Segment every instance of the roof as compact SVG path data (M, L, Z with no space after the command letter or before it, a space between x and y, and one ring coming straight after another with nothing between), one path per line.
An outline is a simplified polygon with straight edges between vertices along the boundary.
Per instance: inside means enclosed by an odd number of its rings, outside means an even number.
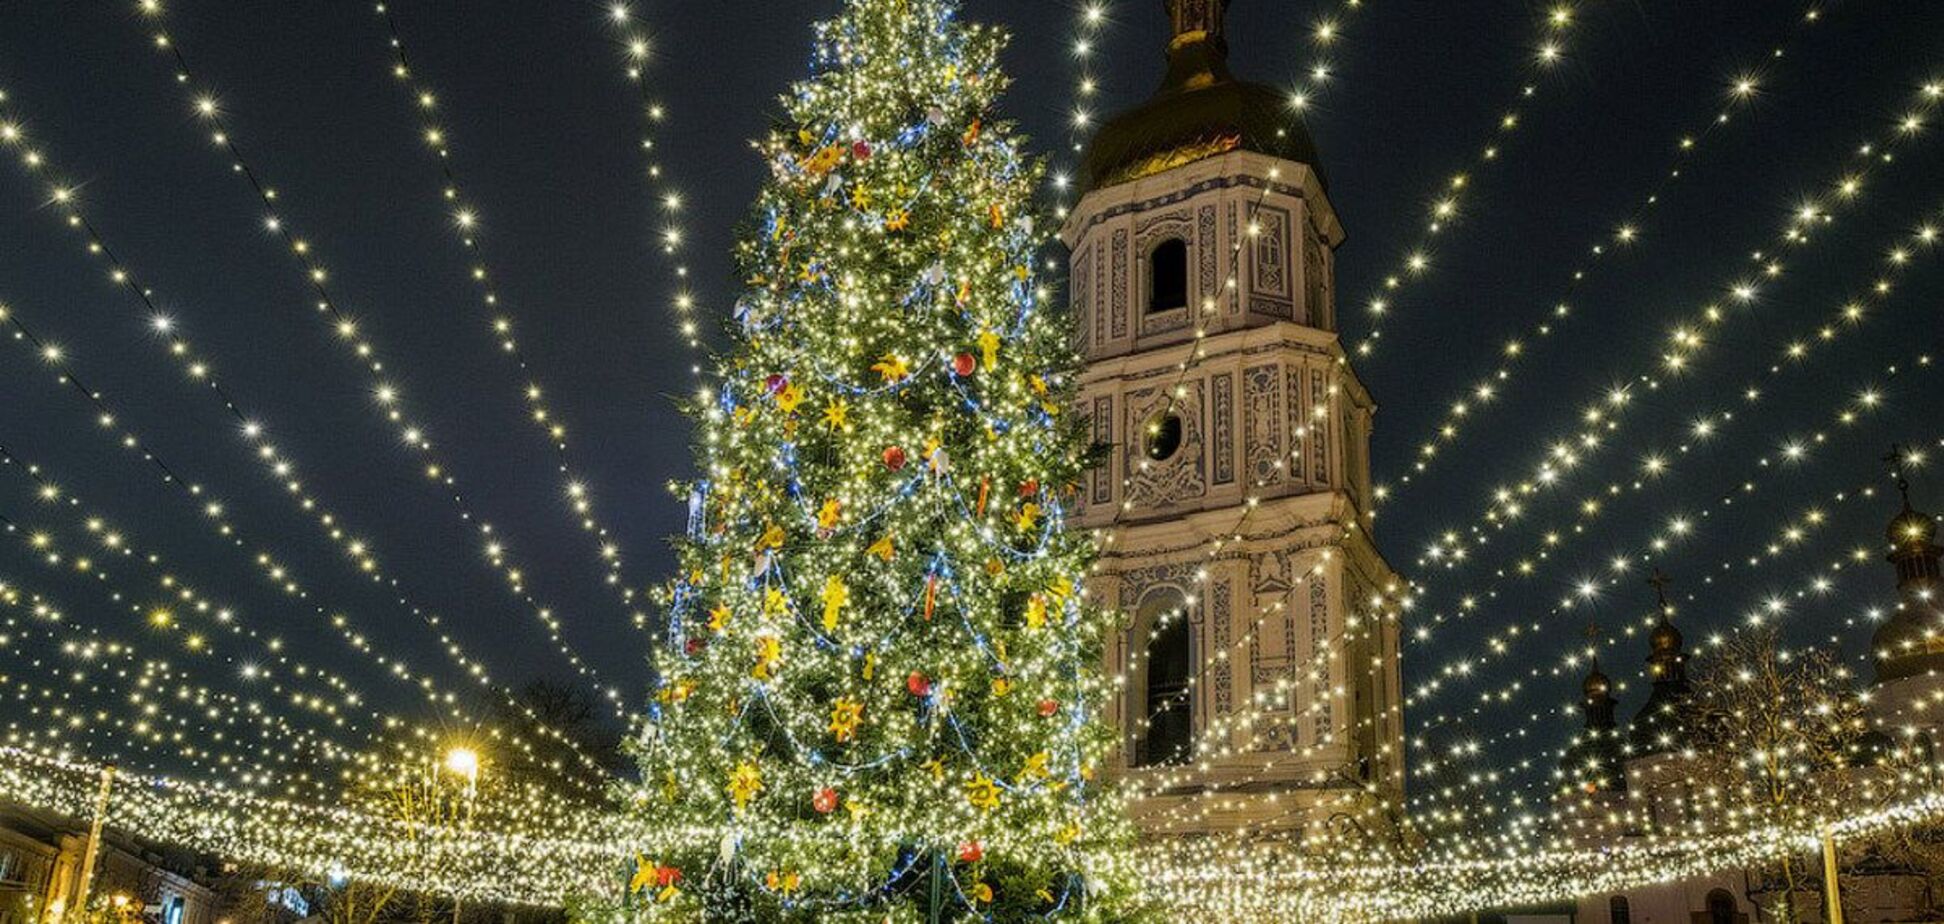
M1108 120L1094 136L1084 160L1083 179L1087 190L1118 184L1186 164L1239 150L1255 152L1309 165L1322 181L1316 148L1305 124L1286 95L1270 86L1237 80L1227 66L1227 47L1219 37L1197 34L1178 38L1169 52L1169 71L1159 91L1147 102Z

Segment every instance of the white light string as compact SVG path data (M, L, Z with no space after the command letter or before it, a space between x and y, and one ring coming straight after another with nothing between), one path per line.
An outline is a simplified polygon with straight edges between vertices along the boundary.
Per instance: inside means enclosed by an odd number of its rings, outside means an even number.
M189 674L150 658L142 680L132 689L119 689L114 699L127 700L140 717L131 720L112 704L95 709L91 718L79 710L66 718L70 729L111 725L126 734L132 744L140 740L151 746L172 742L189 748L182 754L193 762L210 761L244 768L242 782L253 787L270 785L280 778L288 778L293 795L302 787L314 787L320 780L309 775L306 752L330 761L339 753L312 730L300 730L280 716L266 710L261 700L242 701L233 695L203 688L195 695L205 715L194 723L167 710L165 702L142 691L167 683L181 683L180 691L188 692ZM104 634L92 625L84 633L74 629L65 641L53 627L44 630L45 636L59 644L64 654L83 663L81 668L61 668L45 665L51 673L82 683L90 666L104 655L120 655L133 663L138 646ZM29 593L17 579L0 583L0 602L19 609L31 606L36 617L50 626L73 626L64 609L40 593ZM17 534L45 566L59 569L68 563L44 541L44 535L23 530L12 520L0 516L0 532ZM245 742L229 743L227 734L201 723L217 720L227 710L230 724L254 727L265 745L247 752L232 749L218 753L214 748L245 748ZM219 657L225 666L240 673L245 662L217 653L211 644L184 645L191 659ZM301 697L305 694L266 677L273 695ZM182 728L172 737L155 728L147 717L158 717ZM274 772L256 760L263 755L286 767ZM76 562L75 569L99 577L100 569ZM135 619L142 620L140 605L127 604ZM148 676L161 670L160 682Z
M1624 250L1638 239L1642 214L1655 205L1662 190L1659 186L1635 212L1616 227L1611 243L1594 244L1587 262L1573 272L1564 291L1545 316L1530 325L1525 335L1507 338L1494 371L1448 402L1448 407L1432 436L1421 443L1411 469L1396 479L1401 487L1415 483L1415 476L1427 473L1438 454L1454 445L1466 431L1463 426L1483 408L1500 403L1521 362L1532 354L1531 345L1550 341L1566 321L1576 316L1570 304L1572 295L1603 256ZM1867 177L1902 141L1921 129L1944 97L1944 83L1934 81L1924 86L1911 108L1898 121L1894 128L1875 141L1862 144L1849 158L1845 168L1830 186L1839 195L1801 207L1797 221L1783 231L1780 243L1798 242L1830 202L1841 204L1850 198L1842 193L1845 183ZM1678 176L1687 158L1685 137L1682 155L1676 159L1677 166L1662 180L1662 188ZM1753 97L1760 85L1752 79L1736 85L1735 95ZM1383 501L1393 501L1402 488L1385 488ZM1709 132L1692 136L1697 148Z
M1495 636L1487 642L1488 651L1482 658L1509 657L1512 653L1512 642L1523 636L1516 628L1504 638ZM1817 524L1827 520L1816 512L1819 508L1813 507L1795 520L1777 530L1778 534L1785 537L1799 533L1803 528L1799 524ZM1893 378L1904 368L1927 370L1934 364L1929 354L1918 354L1907 366L1892 362L1886 373ZM1406 705L1421 701L1441 690L1444 681L1438 678L1407 695ZM1754 490L1754 481L1744 481L1724 492L1722 503L1731 505ZM1516 681L1508 686L1501 686L1496 693L1483 701L1490 703L1507 703L1524 685ZM1668 544L1665 536L1656 539L1640 555L1651 559L1653 553L1664 550ZM1443 724L1442 717L1418 730L1412 746L1423 748L1422 734ZM1851 407L1834 413L1838 421L1847 424L1855 421ZM1476 676L1479 660L1466 660L1465 665L1471 669L1465 674ZM1621 554L1615 556L1615 562L1628 562L1630 568L1635 560L1633 555ZM1577 665L1579 656L1575 653L1564 658L1566 668ZM1765 457L1755 466L1758 472L1768 467L1769 460ZM1838 503L1852 492L1836 492ZM1557 677L1561 672L1561 667L1554 667L1551 672ZM1531 629L1536 635L1540 626L1536 622ZM1421 764L1411 767L1416 772L1424 769ZM1537 677L1541 670L1535 667L1531 673ZM1770 558L1778 553L1771 547ZM1454 675L1448 668L1445 676ZM1224 657L1227 653L1218 653L1216 657ZM1553 616L1561 611L1556 607Z
M1671 541L1665 531L1636 548L1617 551L1611 555L1611 576L1605 580L1583 579L1575 593L1558 602L1541 621L1533 623L1530 632L1513 631L1491 639L1488 655L1466 662L1469 671L1449 672L1412 692L1417 701L1439 692L1447 679L1456 680L1481 673L1479 668L1493 658L1511 658L1518 639L1538 636L1541 625L1579 607L1592 604L1600 592L1644 567L1656 567ZM1720 576L1742 567L1753 568L1771 564L1807 542L1810 536L1834 521L1829 509L1855 497L1874 498L1875 486L1867 482L1831 492L1827 500L1814 500L1799 513L1787 515L1780 526L1769 531L1776 538L1744 560L1730 557L1716 568L1699 572L1700 584L1712 586ZM1480 693L1468 712L1439 714L1416 731L1413 743L1423 748L1423 735L1441 727L1455 730L1488 709L1508 707L1527 686L1517 680ZM1534 660L1526 675L1537 678L1549 672L1555 679L1578 667L1584 651L1570 650L1551 661ZM1753 481L1730 488L1720 498L1724 508L1751 496L1757 487ZM1868 549L1858 549L1848 556L1854 564L1868 560ZM1653 619L1628 629L1628 634L1650 627ZM1927 369L1936 363L1920 361L1911 367ZM1770 598L1779 607L1780 598Z
M546 390L519 349L514 317L496 284L498 274L490 268L480 236L484 222L477 199L465 193L453 164L450 129L437 119L439 97L411 65L401 33L387 3L375 6L386 27L393 63L391 72L398 86L411 98L415 115L421 120L423 146L434 156L442 176L440 199L450 212L450 229L469 261L468 275L475 285L486 324L498 350L527 382L520 389L524 404L523 416L540 430L555 453L564 501L580 519L580 528L596 542L595 552L604 564L607 584L618 594L635 627L646 629L648 617L637 600L638 590L624 572L625 557L617 536L601 523L595 509L596 494L582 475L577 474L570 458L566 426L560 413L546 401Z
M1500 162L1506 145L1524 128L1523 121L1528 108L1539 92L1539 80L1565 60L1573 29L1577 24L1578 11L1571 3L1560 3L1540 11L1534 30L1533 47L1518 77L1519 84L1511 102L1497 118L1483 145L1431 193L1427 229L1399 260L1395 270L1384 278L1378 293L1364 300L1372 320L1372 329L1348 352L1359 358L1373 356L1392 308L1390 298L1429 272L1434 262L1428 246L1461 217L1475 180L1474 172Z
M381 672L410 687L429 704L448 713L456 721L473 721L460 711L460 697L454 690L441 691L431 674L414 671L403 658L370 644L369 635L348 611L311 601L311 594L279 551L259 545L254 553L220 501L211 500L204 485L185 477L126 424L102 392L86 385L78 375L67 350L54 344L31 328L18 311L0 303L0 322L10 327L11 336L1 338L32 350L52 370L57 383L84 400L94 415L95 430L158 470L162 482L197 513L196 520L212 531L216 540L249 556L256 573L280 594L310 602L311 609L355 652L374 663ZM518 714L524 715L538 734L568 746L581 766L602 780L609 770L580 750L568 736L542 722L534 711L492 678L485 665L470 656L442 625L442 617L411 600L396 579L389 579L396 605L437 635L442 652L462 676L493 692ZM300 500L300 511L314 515L330 538L352 556L369 555L364 543L342 531L327 507L319 514L317 505L294 481L289 495ZM380 581L385 577L370 557L345 562L359 576ZM261 443L257 455L273 464L278 456ZM262 437L262 427L253 431L246 425L243 432L254 440ZM515 736L512 741L524 751L532 746ZM175 351L193 358L193 351Z
M315 297L316 314L367 377L374 402L366 407L398 436L399 445L411 449L425 479L449 498L460 520L488 547L485 558L516 599L525 604L548 634L555 650L601 696L611 701L618 715L625 712L618 688L601 686L599 670L584 660L566 637L563 622L551 607L539 603L528 589L525 573L500 532L478 514L424 428L410 417L403 393L372 340L363 333L364 324L352 317L330 292L329 273L315 252L315 244L297 233L279 203L279 194L244 156L230 122L214 96L203 91L178 44L158 25L151 42L171 61L175 81L188 96L196 116L213 129L209 137L216 151L227 159L233 173L244 179L265 212L264 228L281 242ZM164 12L159 0L139 0L142 13L158 21Z
M669 277L669 301L676 319L677 333L697 357L690 370L699 383L703 376L701 358L704 352L695 294L691 286L689 267L681 255L687 236L682 224L685 201L660 157L659 136L667 117L667 107L656 99L644 73L652 52L646 28L626 2L615 2L608 10L609 33L621 48L624 77L635 92L642 122L639 144L644 160L642 172L663 224L656 241Z
M0 603L8 607L0 621L0 650L23 662L27 669L50 674L50 684L64 683L75 690L36 685L20 677L0 674L0 698L12 697L5 746L32 748L46 753L72 752L84 744L62 738L67 731L107 748L106 759L125 762L139 759L154 770L157 750L176 743L174 755L198 770L232 774L248 789L260 773L266 781L273 775L248 758L196 747L193 742L211 736L185 733L190 721L152 703L144 691L173 681L174 676L165 663L151 660L138 663L133 649L91 630L64 637L55 629L35 630L33 622L61 625L65 615L37 595L24 595L21 588L0 581ZM143 717L131 720L122 710L84 701L76 695L108 696L101 676L105 673L124 683L115 691L140 710ZM43 637L58 648L57 655L36 656L21 644L27 638ZM180 687L199 709L232 710L228 702L213 708L207 696L199 696ZM22 622L13 612L31 611L32 622ZM37 726L22 727L21 718L40 721ZM174 733L164 733L161 723L176 727ZM109 668L110 660L126 666ZM119 740L110 742L110 728Z
M69 568L94 578L116 605L127 610L134 621L161 636L178 636L182 648L196 658L218 656L231 671L230 681L244 686L267 685L275 698L264 704L251 704L263 721L272 722L292 740L276 754L301 753L307 748L325 762L341 762L356 750L331 737L336 732L360 738L382 728L403 727L404 721L366 707L364 694L341 676L292 658L284 638L259 634L239 609L203 595L181 577L165 570L161 555L142 551L128 533L83 512L74 496L57 493L31 469L0 448L5 465L34 474L44 503L69 510L98 543L105 561L78 547L65 553L53 531L25 529L23 538L30 550L49 568ZM154 573L155 591L119 590L105 565L119 561L142 566ZM220 653L217 642L226 632L242 645L262 649L259 658ZM309 716L320 727L300 730L287 722L282 709ZM306 690L298 681L321 683L327 691ZM14 528L18 521L0 515L0 522ZM313 784L322 782L305 772L299 778ZM288 669L281 680L276 665ZM195 622L206 623L206 631L197 629ZM369 725L355 715L367 714Z
M48 185L50 199L67 225L83 235L85 252L107 263L109 283L133 296L141 303L145 323L160 336L152 340L193 384L204 385L234 421L257 466L300 511L373 582L401 590L400 580L382 571L372 542L348 527L329 505L312 493L286 449L269 437L272 430L265 418L244 404L218 377L210 360L193 348L185 329L186 325L160 307L155 294L108 245L98 229L80 209L80 197L72 185L55 182ZM13 149L29 179L45 183L45 175L54 172L44 151L34 146L26 129L8 114L0 113L0 145ZM494 568L511 584L514 593L524 595L523 574L500 558ZM485 551L489 557L505 550L493 538L490 523L477 526L488 541ZM558 625L551 612L529 601L542 621ZM428 468L427 477L444 477L443 468ZM63 357L58 348L43 357L56 362ZM615 709L622 707L615 692Z
M1702 643L1703 648L1720 645L1743 629L1767 624L1788 613L1788 598L1828 598L1845 569L1870 563L1877 549L1860 545L1809 573L1793 594L1763 594L1760 603L1744 609L1743 624L1726 633L1715 632ZM1832 493L1827 502L1814 502L1800 514L1789 518L1781 532L1792 537L1785 546L1770 544L1762 554L1743 561L1733 557L1723 560L1717 568L1700 571L1702 585L1712 585L1720 574L1734 570L1737 566L1754 567L1777 559L1789 548L1806 542L1806 529L1795 524L1826 525L1832 518L1826 506L1840 505L1851 499L1874 499L1878 494L1875 484L1879 479L1873 479ZM1655 556L1662 546L1657 539L1649 548L1615 554L1609 576L1584 581L1575 595L1563 600L1548 613L1548 619L1593 604L1601 594L1638 575L1640 568L1659 564ZM1456 731L1473 716L1481 715L1486 704L1508 702L1524 685L1516 683L1496 694L1483 695L1468 713L1444 717L1420 730L1414 742L1423 746L1422 734L1441 725ZM1586 651L1569 652L1547 667L1545 662L1538 662L1526 672L1532 677L1563 677L1583 666ZM1626 635L1632 637L1658 621L1658 612L1637 625L1627 626ZM1528 715L1524 727L1528 731L1542 720L1541 713ZM1555 707L1551 715L1566 715L1568 710ZM1934 445L1944 448L1944 438L1939 438ZM1518 769L1529 769L1529 762L1521 762ZM1860 628L1852 619L1847 628ZM1618 637L1607 641L1617 646Z
M1697 459L1712 443L1711 438L1736 417L1734 408L1707 410L1691 417L1697 422L1689 428L1689 438L1672 454L1650 453L1636 479L1613 483L1578 504L1576 519L1566 527L1543 530L1536 550L1508 567L1494 569L1483 591L1466 592L1457 600L1453 620L1463 620L1482 609L1485 600L1496 599L1499 584L1514 577L1531 579L1575 537L1585 535L1589 527L1605 513L1608 502L1670 483L1675 473L1667 458ZM1868 296L1847 302L1841 312L1852 323L1859 323L1866 313L1865 302L1879 309L1895 290L1894 282L1909 265L1911 250L1893 244L1883 273L1867 286ZM1879 409L1884 400L1878 387L1868 385L1844 394L1841 407L1831 415L1836 426L1847 428ZM1827 441L1827 432L1819 432L1806 439L1787 439L1773 455L1764 452L1753 461L1758 476L1765 469L1801 463L1813 447ZM1910 362L1894 361L1883 372L1893 378L1904 369L1927 370L1931 363L1930 353L1921 351L1907 358ZM1432 637L1431 626L1447 623L1445 611L1439 610L1414 635L1420 644ZM1910 235L1914 245L1927 247L1938 233L1928 226ZM1756 403L1762 396L1760 389L1751 389L1743 394L1744 404ZM1434 550L1431 559L1466 557L1464 552L1451 553ZM1497 647L1498 637L1488 639L1488 647ZM1825 327L1832 340L1835 328ZM1446 566L1456 568L1457 560Z
M265 655L291 669L298 678L314 675L333 690L339 704L328 703L321 697L313 697L312 707L342 721L338 706L358 707L364 698L347 679L327 669L291 661L280 638L262 636L255 628L246 624L238 610L203 597L175 575L158 572L162 598L171 600L148 614L153 627L164 630L177 629L190 631L173 616L177 609L213 619L215 627L265 648ZM36 495L43 505L68 512L104 554L143 564L153 570L164 567L161 554L140 551L130 532L89 511L75 494L48 478L40 467L23 461L4 445L0 445L0 466L18 472L33 483ZM94 559L82 553L70 557L76 567L86 572ZM55 543L50 533L35 533L30 537L50 547ZM193 651L202 646L197 633L184 638ZM96 569L93 576L104 582L109 580L107 573ZM275 675L265 668L259 677L269 680ZM47 558L58 559L60 555L50 552Z
M1545 441L1550 447L1535 468L1534 477L1515 488L1498 488L1486 510L1466 530L1480 541L1494 531L1502 531L1525 513L1525 499L1545 490L1564 486L1572 472L1612 442L1624 415L1636 402L1632 387L1614 387L1581 414L1581 431ZM1692 371L1696 363L1693 357L1707 341L1695 330L1719 327L1727 322L1729 314L1717 303L1705 307L1693 324L1676 327L1674 337L1679 352L1662 360L1674 372ZM1467 556L1456 531L1448 530L1432 545L1436 557L1454 562ZM1784 236L1805 244L1809 238L1801 231L1809 221L1833 222L1831 213L1805 208ZM1750 306L1761 292L1758 284L1735 279L1723 286L1738 304ZM1636 384L1653 393L1681 380L1676 376L1664 381L1649 371L1638 373ZM1853 199L1860 190L1860 179L1854 176L1837 182L1834 196L1841 200ZM1901 271L1910 254L1900 244L1889 247L1891 272ZM1912 246L1929 246L1938 233L1933 229L1919 229ZM1764 271L1771 279L1782 275L1781 263L1770 259ZM1847 305L1842 310L1852 324L1862 317ZM1887 282L1879 280L1872 296L1887 294Z

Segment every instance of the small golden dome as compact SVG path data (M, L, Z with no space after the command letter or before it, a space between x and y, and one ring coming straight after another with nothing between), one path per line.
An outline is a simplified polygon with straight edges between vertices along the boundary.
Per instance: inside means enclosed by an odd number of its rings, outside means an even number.
M1935 519L1929 515L1915 510L1906 504L1902 512L1892 520L1887 530L1887 536L1893 545L1899 547L1925 548L1933 545L1937 532L1937 525Z
M1655 654L1663 654L1677 652L1683 645L1683 637L1679 631L1671 622L1664 619L1653 629L1650 635L1650 643L1652 650Z

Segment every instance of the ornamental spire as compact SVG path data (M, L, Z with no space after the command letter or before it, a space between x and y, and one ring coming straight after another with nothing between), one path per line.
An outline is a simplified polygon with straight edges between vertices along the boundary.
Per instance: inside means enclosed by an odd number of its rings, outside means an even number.
M1234 80L1227 66L1228 47L1225 38L1225 16L1230 0L1166 0L1173 30L1168 52L1169 68L1161 89L1162 96L1204 88Z
M1196 41L1211 40L1221 44L1224 34L1224 20L1230 0L1166 0L1173 27L1173 45L1178 46Z

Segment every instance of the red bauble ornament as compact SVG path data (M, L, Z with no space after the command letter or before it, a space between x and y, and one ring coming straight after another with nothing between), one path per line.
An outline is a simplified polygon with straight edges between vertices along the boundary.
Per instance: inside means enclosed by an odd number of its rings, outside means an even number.
M955 374L961 378L971 376L977 369L977 359L969 352L960 352L953 359L952 367Z
M765 380L765 387L766 393L773 395L781 391L788 383L787 377L779 373L769 375Z
M1051 717L1058 713L1059 707L1058 703L1054 700L1050 699L1044 699L1038 702L1038 714L1042 717Z
M685 654L692 657L700 653L706 646L705 640L700 637L691 637L685 640L684 647Z
M838 794L834 788L826 787L817 792L813 798L813 807L819 814L828 814L834 811L838 807L839 801Z
M883 464L890 470L894 472L899 471L907 464L908 459L904 450L897 446L886 447L883 453Z
M853 144L852 151L854 158L860 161L867 160L873 155L873 148L867 141L859 140Z
M919 697L929 696L932 691L932 683L922 672L914 671L908 675L906 683L907 689L911 695Z
M1039 494L1040 485L1037 480L1028 480L1021 485L1018 492L1020 497L1029 497Z
M680 870L674 867L663 866L656 869L657 887L665 889L674 885L679 881L682 875Z
M983 844L977 840L971 840L958 845L957 851L959 860L965 863L976 863L982 860L985 855Z

